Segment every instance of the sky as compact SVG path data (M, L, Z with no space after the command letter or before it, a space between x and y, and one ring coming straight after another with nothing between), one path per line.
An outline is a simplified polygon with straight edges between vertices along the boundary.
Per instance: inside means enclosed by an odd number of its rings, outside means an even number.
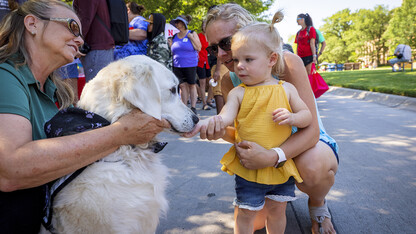
M273 15L278 9L283 9L284 17L283 21L277 24L277 28L279 31L285 42L292 43L287 41L290 36L295 34L301 28L296 22L297 15L301 13L308 13L312 19L315 27L320 28L324 23L323 19L331 16L337 12L346 8L349 8L353 12L359 9L373 9L377 5L384 5L390 10L402 5L402 0L276 0L272 7L270 7L269 13Z

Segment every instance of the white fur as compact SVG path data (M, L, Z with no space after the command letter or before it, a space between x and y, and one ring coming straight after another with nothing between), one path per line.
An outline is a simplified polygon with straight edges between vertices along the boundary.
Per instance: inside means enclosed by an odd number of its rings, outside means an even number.
M119 150L109 155L102 160L89 166L74 180L61 191L55 198L53 206L53 217L52 224L58 233L154 233L159 221L159 217L167 211L168 205L165 195L166 179L168 175L168 168L160 162L160 153L156 154L149 150L130 146L122 146ZM172 125L172 132L187 132L193 129L196 116L181 101L177 92L178 82L173 73L157 62L145 56L131 56L112 63L100 71L96 77L85 86L78 106L82 108L96 113L113 122L134 108L138 108L157 119L166 118Z

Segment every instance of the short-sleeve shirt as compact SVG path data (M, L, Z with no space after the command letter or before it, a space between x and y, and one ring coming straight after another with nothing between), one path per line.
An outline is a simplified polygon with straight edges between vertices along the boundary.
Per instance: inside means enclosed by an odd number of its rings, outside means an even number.
M116 46L115 50L114 51L114 59L116 60L132 55L146 55L147 53L147 46L148 40L146 39L144 40L129 40L128 44L121 46ZM147 28L149 24L149 23L145 21L145 18L141 16L136 16L129 24L129 30L138 29L145 30L143 31L147 32Z
M56 87L50 78L46 80L43 93L38 87L40 83L33 77L32 73L27 65L22 66L15 69L14 65L10 60L0 65L0 113L5 114L12 114L19 115L29 120L32 126L32 140L47 138L43 130L43 125L57 113L58 109L55 104L57 99L55 95ZM40 186L34 188L19 190L12 192L0 192L0 230L5 233L38 233L40 226L46 191L44 186Z
M308 27L307 27L303 30L299 31L299 32L296 37L295 42L296 44L297 42L297 52L298 56L303 57L311 56L313 55L312 52L310 45L310 41L312 38L316 39L316 32L314 27L310 27L309 32L309 34L307 31Z
M198 67L203 68L209 69L210 68L208 60L208 53L206 49L207 48L209 44L206 39L205 35L203 33L199 33L198 36L201 43L201 50L199 51L198 58Z
M318 39L319 37L318 42L321 43L325 41L325 39L322 34L318 29L315 29Z

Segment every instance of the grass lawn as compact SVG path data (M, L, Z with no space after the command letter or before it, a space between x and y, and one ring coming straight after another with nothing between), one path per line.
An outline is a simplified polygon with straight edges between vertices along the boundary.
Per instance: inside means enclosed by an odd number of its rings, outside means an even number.
M362 90L406 96L412 97L416 97L416 69L410 72L410 68L404 72L392 72L390 67L383 67L372 70L368 69L348 71L326 72L319 72L328 85Z

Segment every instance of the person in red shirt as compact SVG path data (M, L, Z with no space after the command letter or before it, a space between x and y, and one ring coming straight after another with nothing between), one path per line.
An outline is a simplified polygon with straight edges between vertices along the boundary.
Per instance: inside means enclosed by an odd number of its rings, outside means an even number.
M311 69L312 63L317 63L317 59L315 43L317 39L316 32L315 28L313 27L313 23L311 18L308 13L304 14L299 14L297 17L297 22L302 28L298 32L295 39L295 43L297 43L297 52L298 56L302 59L307 71L308 75L311 73Z
M206 85L207 86L211 76L211 70L208 61L208 53L206 49L207 48L209 44L208 43L204 32L202 32L198 34L199 38L202 46L200 52L199 50L198 58L197 73L199 80L199 86L201 95L201 99L203 104L203 110L210 110L210 108L215 106L211 103L212 95L213 97L212 91L212 87L209 86L208 98L205 98ZM201 27L204 28L204 26Z

